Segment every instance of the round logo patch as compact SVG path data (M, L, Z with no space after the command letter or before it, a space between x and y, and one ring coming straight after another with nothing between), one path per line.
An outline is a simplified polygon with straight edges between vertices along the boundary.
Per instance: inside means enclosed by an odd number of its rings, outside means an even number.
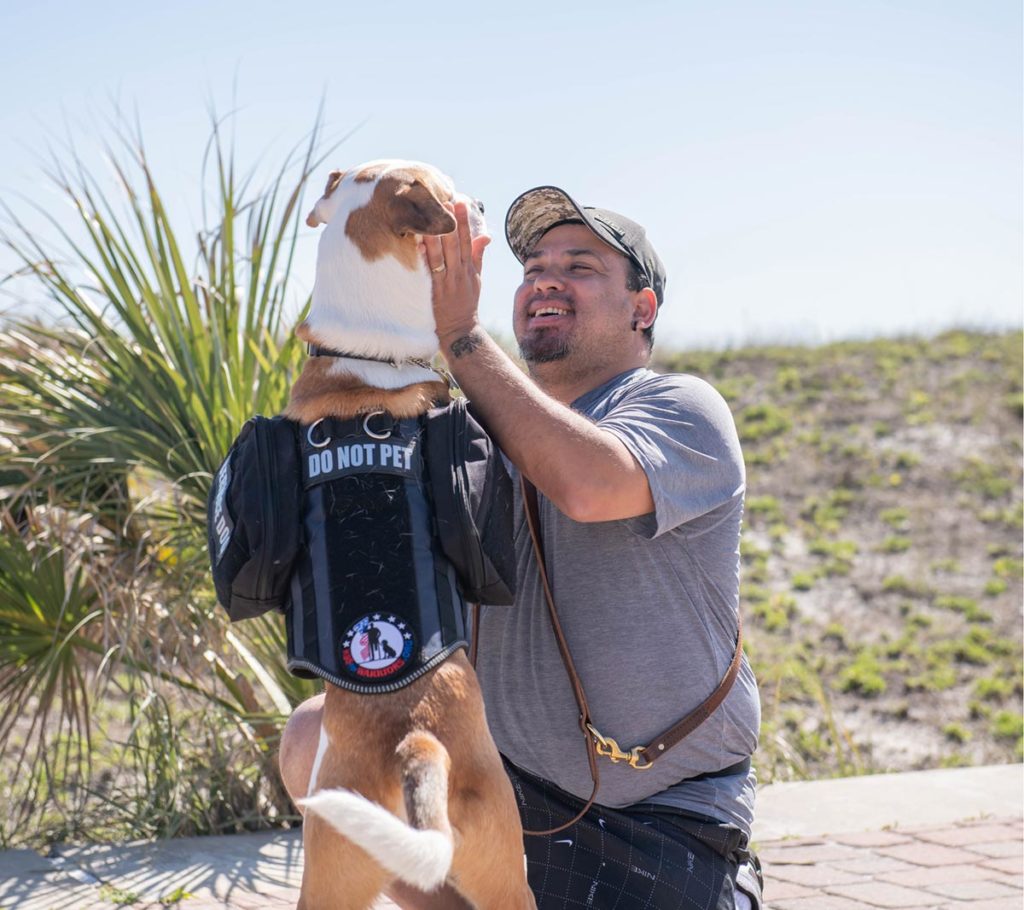
M381 679L393 676L409 663L415 644L413 634L407 623L395 616L373 613L361 618L346 631L342 644L342 661L347 671L356 677L368 680Z

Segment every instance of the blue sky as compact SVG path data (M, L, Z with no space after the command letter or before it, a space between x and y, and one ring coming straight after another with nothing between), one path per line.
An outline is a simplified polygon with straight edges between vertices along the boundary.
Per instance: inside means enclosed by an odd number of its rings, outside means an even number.
M52 208L61 205L41 177L40 150L69 129L85 159L98 161L113 97L138 110L150 154L171 207L186 228L198 218L198 178L211 98L221 112L237 101L236 140L242 161L275 163L309 130L324 94L326 135L335 139L362 124L332 157L338 167L392 155L431 161L453 176L461 188L485 201L495 240L485 262L482 314L487 325L506 334L518 267L500 235L504 211L520 191L543 182L561 185L582 202L618 210L644 224L668 268L667 300L658 324L660 339L673 346L726 345L760 340L813 341L970 325L1019 325L1022 317L1022 99L1021 4L1009 0L753 2L522 2L517 4L376 2L205 3L46 2L1 7L0 197L24 213L22 196ZM301 240L298 269L310 283L317 234L311 230ZM311 206L322 185L318 175L307 199ZM0 252L0 272L12 266Z

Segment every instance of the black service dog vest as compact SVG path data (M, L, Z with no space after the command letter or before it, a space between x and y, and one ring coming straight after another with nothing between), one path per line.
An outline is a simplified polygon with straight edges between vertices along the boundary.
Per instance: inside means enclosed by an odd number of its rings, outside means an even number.
M304 678L319 676L342 688L363 693L387 692L403 687L466 645L465 605L458 588L454 570L438 546L432 505L424 478L423 425L417 417L398 421L381 414L380 419L326 420L300 430L302 494L301 521L305 545L295 562L285 611L288 643L288 670Z
M512 525L512 489L502 456L461 397L416 418L398 420L383 412L346 420L326 419L306 427L283 417L252 417L242 428L213 479L208 499L208 544L217 599L234 622L276 610L286 615L289 671L306 678L318 676L344 688L365 693L391 691L407 684L465 645L465 599L496 605L513 602L516 575Z

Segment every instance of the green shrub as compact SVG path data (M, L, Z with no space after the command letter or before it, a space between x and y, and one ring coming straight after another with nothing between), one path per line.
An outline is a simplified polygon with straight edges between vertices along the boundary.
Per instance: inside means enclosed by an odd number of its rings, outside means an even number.
M775 439L761 447L745 453L745 461L748 466L769 466L783 461L789 456L789 448L779 439Z
M787 392L792 392L801 389L803 383L800 369L790 366L783 366L777 372L775 380L775 385L780 391Z
M882 668L876 656L867 648L858 653L853 662L842 671L839 677L840 690L844 692L856 692L866 697L875 697L885 692L887 685L882 673Z
M988 623L992 621L992 615L979 607L976 600L970 597L955 595L940 595L935 599L934 604L937 608L950 610L962 614L968 622L977 623Z
M1024 526L1024 507L1019 503L1012 506L1001 508L990 506L982 508L976 513L978 520L986 524L998 525L1000 524L1012 529L1021 530Z
M1024 563L1021 559L1008 557L1003 556L995 560L993 564L993 572L999 578L1016 580L1021 578L1024 573Z
M1024 717L1019 713L1005 710L997 712L993 718L992 727L993 734L997 739L1019 740L1024 734Z
M942 731L946 738L951 741L962 744L968 742L971 738L971 734L969 730L960 723L952 722L943 726Z
M974 694L979 698L986 701L1001 701L1012 695L1015 687L1012 681L998 676L978 678L974 685Z
M817 579L816 573L812 572L796 572L791 579L791 585L794 590L803 591L807 591L812 589Z
M743 582L740 588L740 598L741 602L754 605L766 602L770 595L769 591L764 586Z
M898 535L890 535L883 540L879 547L880 551L886 553L900 553L904 552L910 548L912 544L910 538Z
M980 495L987 500L998 500L1010 493L1016 486L1015 480L1007 476L1001 467L990 464L977 456L972 456L966 460L965 466L954 475L954 480L960 488L970 493Z
M1024 417L1024 392L1018 391L1007 395L1004 400L1007 407L1018 417Z
M952 657L959 662L979 666L986 666L993 662L994 656L992 652L985 642L967 637L951 642Z
M741 442L745 444L749 444L772 438L789 431L792 425L790 417L786 411L770 403L762 403L748 406L740 410L736 415L737 428Z
M837 622L831 622L825 629L822 635L823 641L834 641L844 650L848 647L846 630L842 624Z
M895 530L901 530L905 528L909 522L909 513L907 509L903 507L895 507L882 510L879 516L883 522L887 524Z
M811 496L806 500L801 511L801 517L808 521L821 532L828 533L835 533L839 529L841 521L846 517L850 504L855 500L855 494L849 489L837 488L822 496Z
M931 665L922 672L905 678L904 685L907 691L923 691L934 692L945 691L954 687L959 681L956 671L952 665L948 662L933 661Z
M752 517L756 516L768 522L782 521L784 518L780 504L777 498L773 496L749 497L745 503L745 513Z
M960 571L960 563L956 558L950 557L939 559L931 562L930 567L931 571L935 572L951 574L956 573Z
M808 547L809 551L816 555L824 555L844 560L851 560L858 551L858 546L855 541L843 540L833 540L819 537L811 541Z
M893 460L893 467L899 470L908 470L917 466L920 462L920 456L913 452L907 451L902 451L895 453Z
M751 610L752 615L759 618L768 632L780 632L787 628L793 615L796 611L796 599L786 593L774 593L766 600L753 603Z
M906 596L922 598L930 596L932 592L928 585L920 581L912 581L900 574L885 577L882 583L882 592L898 594Z

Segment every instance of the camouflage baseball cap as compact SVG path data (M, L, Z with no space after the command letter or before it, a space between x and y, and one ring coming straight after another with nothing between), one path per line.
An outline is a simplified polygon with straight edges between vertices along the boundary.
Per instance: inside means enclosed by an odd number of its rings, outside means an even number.
M630 219L609 210L581 206L562 189L552 186L540 186L524 192L511 205L505 220L505 231L510 248L522 264L546 232L559 224L577 222L585 224L598 238L630 259L655 293L659 307L663 301L666 276L663 264L647 238L644 228Z

